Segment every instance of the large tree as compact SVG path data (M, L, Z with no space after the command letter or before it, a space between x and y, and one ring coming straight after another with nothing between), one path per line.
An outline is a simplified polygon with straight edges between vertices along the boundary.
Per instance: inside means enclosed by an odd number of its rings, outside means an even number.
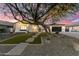
M47 33L49 29L45 23L45 21L51 18L52 18L53 21L57 21L62 17L66 16L67 15L73 14L75 12L79 9L79 5L77 4L70 4L72 3L68 4L56 3L6 3L5 5L8 7L14 18L15 19L24 23L26 23L38 25L42 26L45 30ZM53 22L52 23L53 25Z

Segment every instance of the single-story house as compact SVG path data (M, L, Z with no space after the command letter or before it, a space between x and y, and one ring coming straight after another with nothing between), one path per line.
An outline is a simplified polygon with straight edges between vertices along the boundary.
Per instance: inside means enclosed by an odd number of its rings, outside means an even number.
M38 25L25 24L21 23L23 22L17 22L14 24L15 32L28 32L26 31L33 32L38 32L38 31L39 27L41 28L40 30L43 32L45 31L43 27L39 25L39 26L40 27L36 26ZM50 31L53 32L52 29L54 27L61 27L61 32L68 32L69 31L69 27L64 24L54 24L56 25L51 24L50 26L49 24Z
M39 27L41 27L41 31L44 31L42 27L40 26L38 27L37 25L25 24L21 22L17 22L14 24L15 32L28 32L26 31L33 32L38 32Z
M72 24L68 26L70 28L70 32L79 32L79 23L75 23L77 24Z
M0 32L5 33L11 32L11 31L13 28L13 23L8 22L4 21L0 21Z

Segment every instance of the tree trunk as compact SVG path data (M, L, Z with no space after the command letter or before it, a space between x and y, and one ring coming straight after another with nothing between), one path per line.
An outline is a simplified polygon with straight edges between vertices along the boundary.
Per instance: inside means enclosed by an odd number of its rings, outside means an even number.
M37 25L39 33L40 31L41 33L41 27L40 29L39 25Z
M44 28L45 32L49 33L46 26L44 25L41 26Z
M49 33L51 33L50 28L51 27L47 27Z

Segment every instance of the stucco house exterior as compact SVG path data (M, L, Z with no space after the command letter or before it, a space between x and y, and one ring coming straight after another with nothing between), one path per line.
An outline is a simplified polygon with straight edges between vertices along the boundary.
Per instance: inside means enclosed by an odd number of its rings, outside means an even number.
M14 24L15 32L28 32L26 31L33 32L40 32L38 31L40 26L41 30L40 28L41 32L45 32L44 28L43 27L39 25L39 28L37 25L25 24L21 23L23 22L17 22ZM54 24L56 25L50 24L52 25L49 25L50 30L52 33L52 27L61 27L61 32L66 32L66 28L68 28L68 27L64 25L66 24Z
M17 22L14 24L15 32L28 32L26 31L33 32L38 32L38 27L35 25L28 24L24 24L21 22Z

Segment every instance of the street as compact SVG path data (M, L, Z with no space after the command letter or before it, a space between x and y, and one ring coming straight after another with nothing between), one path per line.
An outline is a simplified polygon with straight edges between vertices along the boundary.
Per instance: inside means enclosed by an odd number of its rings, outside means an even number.
M61 32L61 34L62 34L73 37L79 39L79 32Z

